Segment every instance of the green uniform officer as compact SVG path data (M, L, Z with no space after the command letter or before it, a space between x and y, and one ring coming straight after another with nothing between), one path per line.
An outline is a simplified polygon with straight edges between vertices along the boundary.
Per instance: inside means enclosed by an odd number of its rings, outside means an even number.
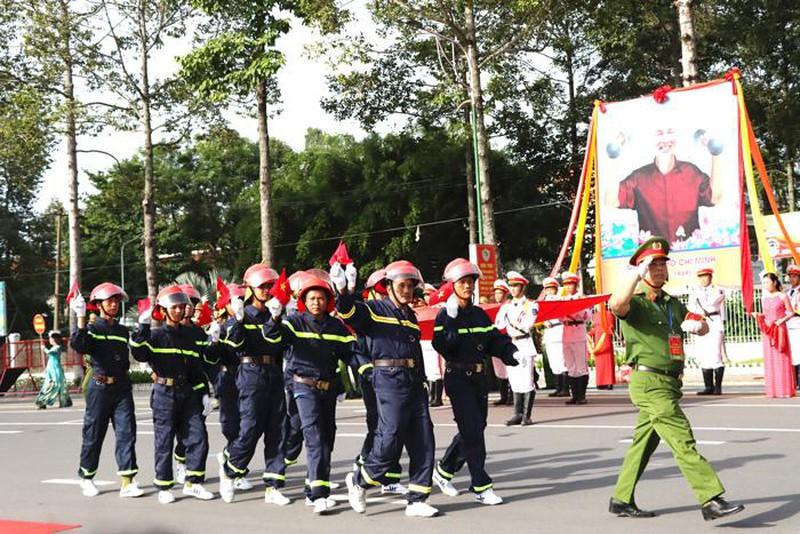
M609 508L610 512L622 517L654 517L655 513L639 509L634 500L634 488L662 438L671 449L680 469L701 505L702 514L705 520L712 520L740 512L745 506L730 504L721 498L724 488L709 462L698 453L689 422L679 405L684 363L683 332L705 335L709 326L702 320L685 319L687 311L682 303L661 289L668 279L667 265L669 244L664 238L652 237L641 245L629 261L636 269L626 284L614 293L609 303L611 310L621 319L621 329L626 345L627 362L634 367L629 386L631 401L640 410L633 437L633 442L626 454ZM644 283L642 292L635 292L640 280Z

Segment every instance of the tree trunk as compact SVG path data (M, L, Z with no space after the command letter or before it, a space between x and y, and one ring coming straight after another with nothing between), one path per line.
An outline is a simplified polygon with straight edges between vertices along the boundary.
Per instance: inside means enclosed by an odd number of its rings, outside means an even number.
M151 99L149 83L149 55L147 47L146 7L144 1L140 6L140 15L139 22L141 63L140 67L142 80L141 92L142 112L142 124L144 136L144 190L142 203L143 207L143 239L148 296L154 301L158 293L157 278L157 261L155 247L155 230L154 175L151 112Z
M491 192L489 158L489 142L484 120L484 113L478 50L472 1L468 0L465 4L465 25L467 56L470 78L470 98L475 117L475 125L478 143L478 174L481 180L480 189L480 207L482 215L483 229L482 242L488 244L496 244L494 217L493 200Z
M794 180L793 175L793 165L791 160L786 163L787 189L788 212L791 212L795 210Z
M474 244L478 243L477 221L476 209L475 186L474 181L475 177L474 166L474 155L471 131L470 109L465 106L464 113L464 126L468 136L464 146L465 168L467 202L468 216L469 243Z
M267 85L265 80L260 80L257 85L256 90L258 125L259 159L259 182L260 204L261 236L261 247L262 261L271 266L273 265L272 244L272 231L271 216L272 208L270 164L267 107Z
M674 4L678 11L680 33L681 47L682 81L684 87L694 85L697 81L696 54L696 43L693 22L692 4L693 0L675 0Z
M80 288L82 284L82 261L79 197L77 150L76 119L75 115L76 105L74 94L73 69L71 43L71 34L65 30L63 46L64 52L63 88L65 103L65 133L67 150L68 176L69 183L68 192L69 264L69 286L75 281ZM61 11L62 27L67 30L72 27L68 2L61 1ZM70 332L77 327L75 313L69 312L69 324Z
M60 273L62 261L62 219L63 213L60 208L56 214L55 220L56 228L56 259L55 266L54 289L53 324L53 330L60 331L61 309L62 307L60 297Z

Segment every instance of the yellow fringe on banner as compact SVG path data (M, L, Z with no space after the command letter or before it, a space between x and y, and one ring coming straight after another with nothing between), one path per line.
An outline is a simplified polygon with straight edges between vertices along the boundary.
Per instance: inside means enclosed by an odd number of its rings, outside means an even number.
M738 75L734 75L734 81L736 85L738 104L740 137L742 149L742 162L745 174L745 178L750 204L750 208L753 219L759 253L766 271L775 272L775 266L769 251L766 240L766 232L754 178L752 158L749 139L745 104L742 87Z
M585 185L581 202L581 207L576 232L573 253L569 267L569 272L576 273L579 264L584 238L586 223L591 196L592 189L596 171L595 163L596 149L596 144L597 114L599 106L596 104L593 111L592 122L592 132L590 133L589 154L587 161L588 171L586 176L587 180Z

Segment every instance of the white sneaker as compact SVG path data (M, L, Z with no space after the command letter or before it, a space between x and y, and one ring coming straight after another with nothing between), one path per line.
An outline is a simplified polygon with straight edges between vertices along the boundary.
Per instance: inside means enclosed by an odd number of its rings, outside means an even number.
M247 478L243 477L239 477L234 479L234 483L233 484L235 489L245 491L253 489L253 485Z
M92 479L87 479L85 478L80 480L80 487L84 496L89 497L94 497L98 495L99 491Z
M233 502L235 493L234 486L234 481L227 476L224 469L225 461L224 453L220 452L215 456L219 465L220 495L223 501L227 503Z
M315 505L315 500L313 500L306 496L305 501L305 506L306 506L310 507ZM331 497L327 497L328 508L332 508L336 505L336 501Z
M390 484L381 486L381 495L407 495L408 491L407 487L400 483L394 483Z
M489 488L475 495L475 500L482 504L487 505L498 505L503 503L503 499L494 492L492 488Z
M446 496L455 497L459 495L459 491L455 487L450 480L447 480L436 471L434 471L432 478L433 481Z
M183 488L182 493L185 495L194 497L201 500L211 500L214 498L214 494L203 487L203 485L198 483L186 483Z
M185 484L186 480L186 465L178 461L175 468L175 477L178 484Z
M120 498L134 498L142 496L144 492L138 485L136 481L131 481L125 486L120 488L119 494Z
M160 490L157 497L160 504L169 504L174 502L175 498L171 491L167 490Z
M439 510L431 506L424 502L415 502L411 503L408 503L405 510L405 515L409 517L433 517L439 514Z
M340 488L341 486L341 484L337 482L331 481L330 484L329 488L332 490L335 490Z
M327 513L330 507L329 504L329 499L323 498L319 498L313 501L313 513L321 515Z
M290 504L290 499L283 495L278 488L268 487L265 491L264 501L268 504L275 504L279 506L284 506Z
M345 480L348 491L348 500L352 509L358 513L365 513L366 509L366 490L355 483L355 482L353 473L348 473Z

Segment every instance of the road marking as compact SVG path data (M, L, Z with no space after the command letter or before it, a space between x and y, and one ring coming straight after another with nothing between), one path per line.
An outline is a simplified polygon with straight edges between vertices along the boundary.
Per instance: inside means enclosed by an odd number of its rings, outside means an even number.
M347 437L362 438L366 436L366 434L364 433L336 433L336 437Z
M137 430L137 435L154 435L154 431L143 431Z
M0 434L19 434L23 432L20 430L9 430L7 431L0 431Z
M702 445L718 445L725 444L725 441L701 440L697 440L695 444ZM628 439L622 439L618 441L621 443L631 443L634 441L630 438L626 438ZM663 440L661 443L664 444Z
M74 485L80 485L81 479L48 479L46 480L42 480L41 483L46 484ZM96 486L107 486L115 483L110 481L97 480L93 480Z
M732 408L796 408L800 408L800 403L794 404L745 404L711 403L696 403L694 404L688 404L684 407L702 407L725 408L731 407Z

